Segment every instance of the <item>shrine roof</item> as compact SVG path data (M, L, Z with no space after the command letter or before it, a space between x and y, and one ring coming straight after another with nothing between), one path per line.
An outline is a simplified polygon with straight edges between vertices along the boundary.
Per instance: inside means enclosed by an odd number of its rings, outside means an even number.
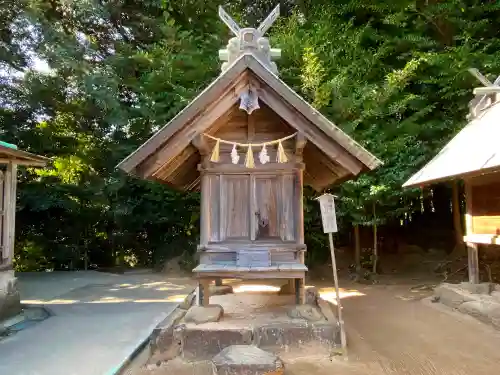
M478 114L459 132L446 145L437 155L407 181L404 183L403 187L413 187L422 186L454 179L458 179L493 172L500 170L500 151L498 145L498 139L500 139L500 102L496 102Z
M186 127L194 127L188 138L183 140L188 144L198 135L202 133L204 129L197 129L194 125L203 114L207 107L232 90L236 93L238 81L248 71L259 79L261 87L269 90L299 116L303 116L308 124L320 130L333 143L339 146L357 161L361 166L360 172L364 170L371 170L382 164L380 160L364 148L314 108L295 92L252 53L246 52L241 55L228 67L205 89L168 123L158 131L140 147L119 163L117 167L130 174L136 174L137 167L165 145L169 139ZM316 144L316 140L306 133L307 139L324 151L320 144ZM239 100L238 95L233 95L233 104ZM326 152L331 159L335 160L336 155Z
M42 156L38 155L25 151L19 150L16 145L6 142L0 141L0 164L4 164L10 162L22 165L29 166L37 166L42 167L46 165L50 159Z

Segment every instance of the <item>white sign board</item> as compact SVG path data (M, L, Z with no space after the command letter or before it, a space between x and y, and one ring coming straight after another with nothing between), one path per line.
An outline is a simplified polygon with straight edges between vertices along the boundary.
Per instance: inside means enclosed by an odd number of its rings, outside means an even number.
M337 225L335 208L335 204L334 200L335 196L330 194L324 194L316 199L319 200L321 212L322 221L324 233L337 233Z

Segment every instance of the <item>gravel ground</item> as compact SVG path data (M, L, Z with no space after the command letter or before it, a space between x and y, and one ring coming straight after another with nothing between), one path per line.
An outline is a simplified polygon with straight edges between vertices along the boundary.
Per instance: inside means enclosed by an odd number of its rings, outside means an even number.
M411 282L401 284L399 280L397 285L350 285L344 289L343 307L348 339L348 360L337 357L331 361L320 358L291 356L291 358L284 358L287 375L331 375L336 373L359 375L384 375L388 374L407 375L495 375L499 373L500 353L500 332L471 318L452 311L438 304L432 304L427 298L431 292L423 288L414 293L410 290ZM163 375L175 373L177 375L195 375L207 373L207 367L197 369L191 365L182 364L178 359L167 365L148 370L139 368L128 374L133 375ZM333 298L333 293L327 288L321 289L328 298Z

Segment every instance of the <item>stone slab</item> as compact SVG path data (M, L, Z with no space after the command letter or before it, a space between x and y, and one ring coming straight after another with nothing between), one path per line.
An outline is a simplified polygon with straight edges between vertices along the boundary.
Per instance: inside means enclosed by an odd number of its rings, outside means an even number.
M232 294L233 292L233 287L230 285L218 285L220 286L214 285L210 285L209 290L211 296L217 295L221 295Z
M4 271L0 271L0 320L6 319L19 313L22 309L20 299L20 294L18 290L17 281L13 270L6 270Z
M487 300L481 301L470 301L462 304L457 308L461 312L467 314L485 323L491 324L497 328L500 328L500 303L495 302Z
M444 283L435 288L434 293L436 299L440 302L447 306L454 308L458 308L461 304L465 302L474 301L479 299L479 295L470 293L469 291L462 289L459 285L453 284Z
M480 294L487 295L491 294L492 291L494 291L494 284L489 282L474 284L467 282L463 282L459 284L460 288L465 290L473 294Z
M177 334L181 341L181 354L183 359L188 360L202 360L211 359L223 349L233 345L248 345L252 343L252 332L250 328L246 329L242 328L233 329L231 328L211 329L201 326L191 326L181 325L176 328Z
M339 345L340 345L340 330L339 326L327 322L315 323L272 323L260 326L254 328L253 333L253 341L254 345L267 350L280 350L297 347L306 346L312 343L317 343L323 346L328 350Z
M212 322L218 322L221 318L224 312L222 306L218 305L210 305L208 306L191 306L187 312L184 317L184 322L189 323L200 324Z
M214 375L280 375L284 374L284 365L282 360L274 354L265 351L253 345L234 345L224 349L212 359L214 367Z
M309 321L309 322L326 321L325 318L318 307L307 304L303 304L305 305L300 305L294 306L287 311L287 315L292 318L297 319L303 319Z
M174 338L174 328L184 316L187 310L177 308L155 328L150 340L150 356L149 363L154 363L161 362L173 359L181 354L181 346L179 341Z

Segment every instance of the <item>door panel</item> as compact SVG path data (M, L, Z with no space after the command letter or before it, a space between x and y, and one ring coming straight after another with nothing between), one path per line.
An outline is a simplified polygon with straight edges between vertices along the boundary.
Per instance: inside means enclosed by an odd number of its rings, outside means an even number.
M250 200L249 187L250 180L248 175L242 176L227 176L221 176L220 217L221 221L220 230L220 240L237 239L250 238L249 204Z
M256 222L255 227L255 240L272 239L280 238L280 215L281 211L280 207L281 193L281 183L279 176L256 176L254 186L255 211L254 213Z

